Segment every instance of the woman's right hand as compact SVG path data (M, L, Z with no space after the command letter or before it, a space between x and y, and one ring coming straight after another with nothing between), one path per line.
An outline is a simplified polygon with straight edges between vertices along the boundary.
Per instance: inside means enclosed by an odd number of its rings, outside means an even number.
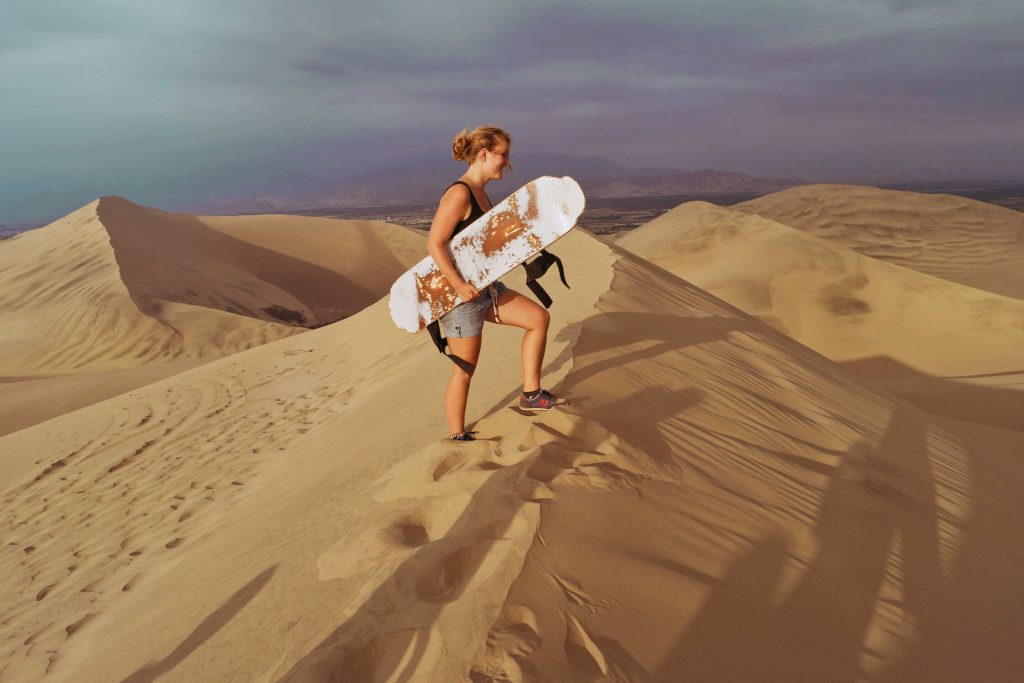
M479 295L479 290L471 284L467 282L462 282L462 283L454 287L456 293L461 300L465 303L475 298Z

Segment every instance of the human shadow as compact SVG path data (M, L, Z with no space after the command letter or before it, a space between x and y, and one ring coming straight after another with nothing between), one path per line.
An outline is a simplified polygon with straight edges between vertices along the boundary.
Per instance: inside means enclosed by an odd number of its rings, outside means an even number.
M618 424L629 425L628 431L640 437L642 449L663 465L671 462L671 446L658 433L657 426L663 419L679 413L701 402L703 391L690 387L666 388L657 381L653 382L654 389L642 396L624 394L600 405L588 400L592 381L615 385L634 371L633 364L648 360L694 345L726 338L730 332L749 328L748 324L737 318L715 316L695 318L652 313L622 313L597 313L577 324L581 328L576 345L566 348L545 372L569 362L575 363L572 372L553 390L568 401L570 411L574 405L585 406L588 419L612 429ZM511 404L519 394L515 390L499 400L489 413ZM635 429L646 424L650 429ZM604 375L615 372L615 377Z
M724 339L733 331L749 329L751 325L738 318L721 316L689 317L652 313L614 312L596 314L582 322L583 329L574 350L577 360L611 351L611 355L593 362L581 363L566 380L566 387L571 388L584 383L590 378L606 370L622 368L632 363L657 357L666 353L707 342ZM642 348L635 346L646 342L655 342Z
M1020 457L1020 439L1004 439L1001 448L993 449L976 440L965 440L948 433L935 436L938 446L960 453L961 459L950 459L942 466L947 485L943 495L953 505L970 514L943 539L947 555L957 558L946 570L942 600L918 607L916 635L907 645L901 659L892 664L875 679L880 683L901 683L905 681L972 681L1017 683L1024 668L1024 648L1020 647L1024 628L1024 539L1020 532L1020 520L1024 518L1024 462Z
M146 665L122 680L122 683L146 683L152 681L172 670L187 657L234 618L262 589L276 572L277 564L264 570L236 592L220 607L204 619L185 640L180 643L173 651L161 660Z
M1024 431L1024 391L990 386L980 386L954 380L1006 377L1024 377L1024 370L1014 372L994 373L960 377L939 377L927 374L889 357L881 356L840 363L842 367L917 406L932 414L939 415L1015 431Z
M815 530L819 550L795 586L778 599L786 566L792 562L785 539L770 537L759 542L735 562L654 675L655 680L732 681L853 681L864 675L860 663L883 581L892 562L899 564L907 618L921 624L931 623L943 598L935 485L923 418L916 411L897 405L885 434L876 447L863 442L854 446L833 473L825 489Z

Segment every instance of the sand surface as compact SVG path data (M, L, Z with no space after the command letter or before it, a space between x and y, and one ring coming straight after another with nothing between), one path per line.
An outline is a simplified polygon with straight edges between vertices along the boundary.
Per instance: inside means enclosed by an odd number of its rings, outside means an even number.
M45 227L0 243L0 435L27 426L191 367L352 315L386 294L394 278L417 260L426 238L403 227L384 223L284 216L205 217L170 213L136 205L119 197L104 197Z
M771 327L789 319L775 304L757 318L621 247L577 229L553 249L567 262L570 291L548 278L554 303L544 382L570 404L533 417L517 410L520 332L489 325L467 412L479 442L446 443L441 394L450 367L424 336L399 332L389 320L386 298L335 324L237 352L0 438L3 520L0 674L4 681L388 681L827 681L1016 681L1023 667L1024 545L1016 528L1024 512L1024 435L1009 429L930 414ZM852 257L824 250L839 282L860 271L869 281L855 295L883 311L887 296L861 290L919 283ZM888 293L914 310L917 298L901 289ZM774 223L759 238L776 245ZM504 281L522 290L518 272ZM989 336L1015 333L997 325Z
M1024 429L1024 301L978 289L869 256L826 239L760 216L702 202L688 202L621 238L618 244L725 300L885 389L935 413L1009 429ZM823 205L833 201L829 188L819 185ZM945 197L923 197L944 204ZM892 231L901 227L893 218Z
M0 378L0 435L11 433L48 419L114 396L203 364L205 360L182 360L161 364L148 364L133 368L59 375L51 377L28 377Z
M813 184L789 189L736 205L737 210L759 215L814 234L869 256L955 282L1016 298L1024 298L1024 213L1003 207L952 195L937 195L879 189L875 187Z

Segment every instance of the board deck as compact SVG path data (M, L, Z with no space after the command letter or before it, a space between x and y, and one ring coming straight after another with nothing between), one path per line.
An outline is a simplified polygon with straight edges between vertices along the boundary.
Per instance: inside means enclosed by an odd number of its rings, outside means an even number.
M446 246L456 268L465 280L481 291L490 284L537 254L573 228L585 205L585 199L581 188L572 178L543 176L524 185L458 234ZM411 332L421 330L463 302L437 267L432 257L427 256L401 276L391 288L389 306L392 318L399 328Z

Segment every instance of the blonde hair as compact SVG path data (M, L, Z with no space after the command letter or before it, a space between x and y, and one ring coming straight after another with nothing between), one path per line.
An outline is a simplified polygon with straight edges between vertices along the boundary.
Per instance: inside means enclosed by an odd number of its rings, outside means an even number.
M471 165L482 149L492 150L497 146L499 139L503 139L507 144L511 145L511 136L501 128L494 126L480 126L469 132L465 129L453 136L452 155L455 160L462 160Z

